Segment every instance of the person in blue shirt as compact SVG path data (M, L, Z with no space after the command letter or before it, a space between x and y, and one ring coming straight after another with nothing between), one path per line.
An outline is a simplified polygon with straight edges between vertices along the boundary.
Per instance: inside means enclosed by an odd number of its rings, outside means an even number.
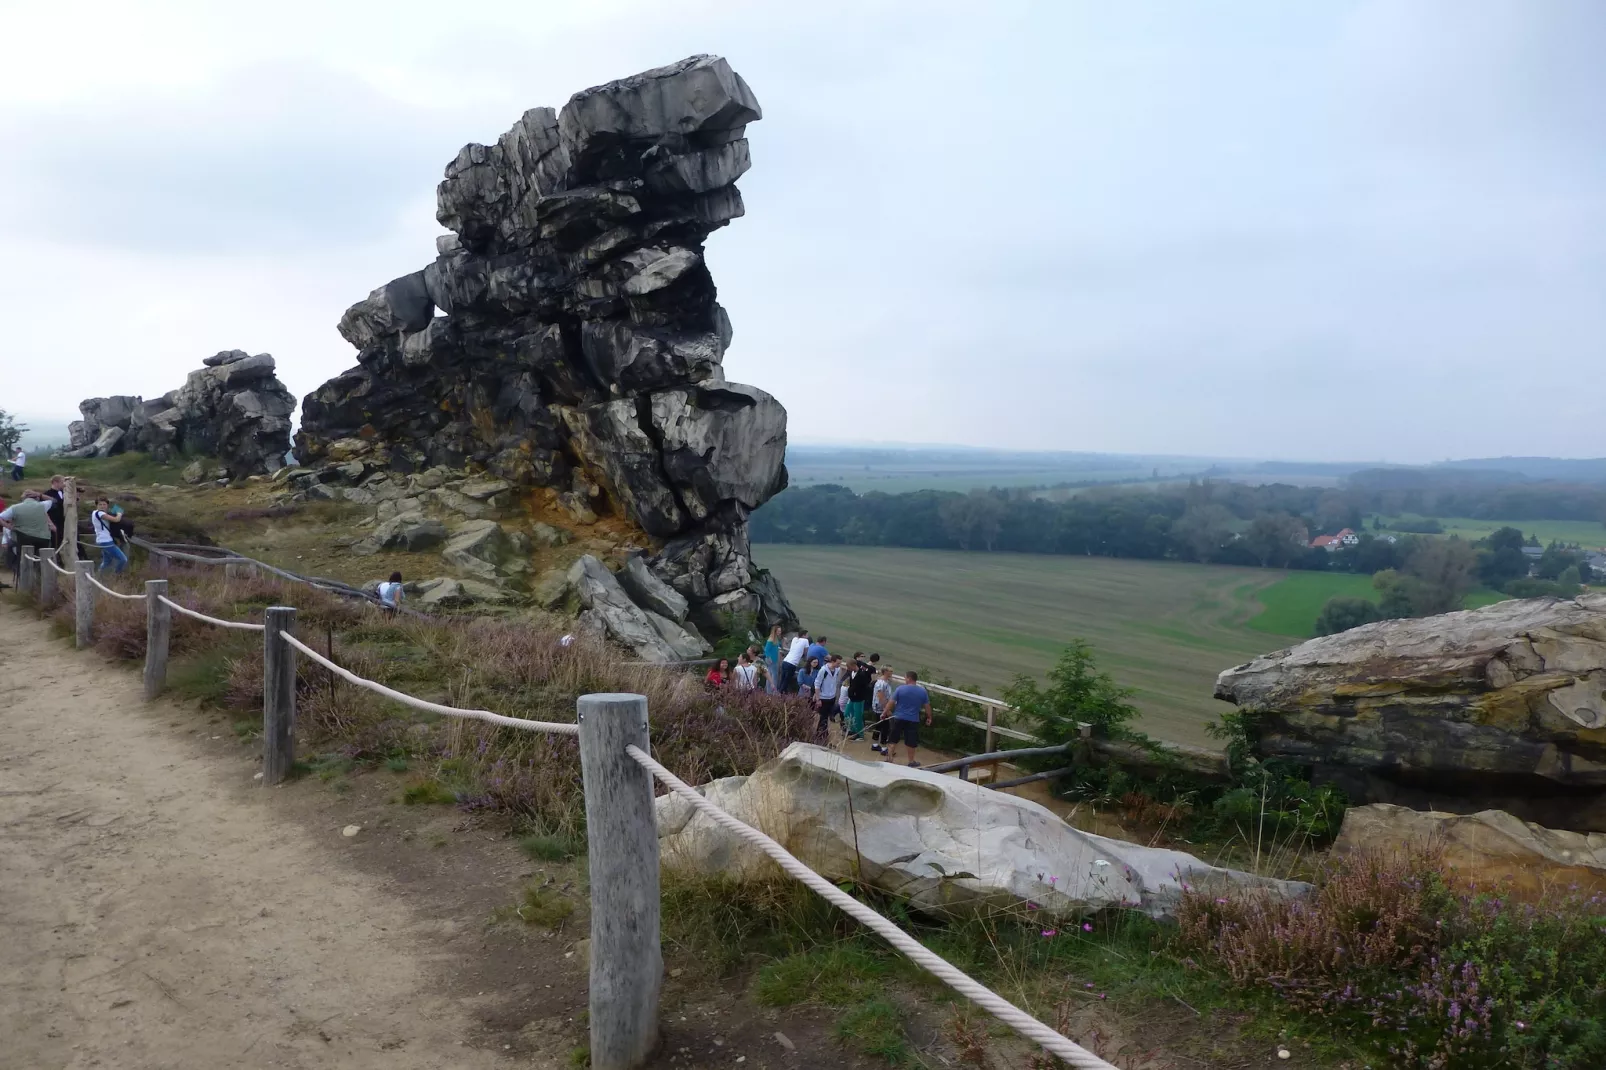
M932 713L929 694L925 688L919 685L917 673L911 671L906 674L905 683L893 690L891 702L891 720L887 723L890 730L888 748L889 760L895 760L897 744L901 741L905 744L909 766L918 767L919 763L916 759L916 749L918 745L918 729L922 717L928 726L932 724Z
M826 636L822 635L817 639L813 640L807 651L807 658L816 659L821 667L826 666L829 658L829 653L826 645L828 641Z
M820 669L820 663L815 659L806 657L804 666L797 676L797 693L812 704L815 681Z

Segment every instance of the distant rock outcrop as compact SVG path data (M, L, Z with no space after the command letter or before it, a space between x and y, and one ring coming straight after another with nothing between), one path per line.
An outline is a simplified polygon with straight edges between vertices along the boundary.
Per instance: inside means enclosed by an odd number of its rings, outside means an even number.
M1308 764L1318 779L1336 782L1357 802L1386 802L1466 813L1496 808L1551 828L1606 832L1606 595L1594 594L1572 599L1507 600L1487 607L1426 618L1376 622L1257 658L1220 674L1214 694L1255 714L1259 753Z
M750 167L745 127L762 114L752 92L723 58L698 56L578 93L560 110L531 108L494 145L465 145L439 184L437 219L453 233L439 237L433 264L381 286L344 313L338 330L358 351L358 364L306 396L296 453L309 464L356 460L402 476L439 466L507 481L531 514L544 508L583 526L609 514L629 520L651 543L647 566L689 603L691 617L714 631L727 621L786 622L792 614L774 580L753 567L745 523L749 512L785 487L786 410L764 391L725 381L721 364L732 333L702 253L707 234L744 213L735 180ZM628 622L635 646L651 643L633 618Z
M273 356L231 350L203 359L203 367L189 374L183 386L149 402L137 396L92 397L80 403L81 420L70 424L71 446L68 457L102 457L125 451L142 451L164 460L183 454L216 456L231 477L273 472L282 466L290 445L291 414L295 411L295 397L277 380Z

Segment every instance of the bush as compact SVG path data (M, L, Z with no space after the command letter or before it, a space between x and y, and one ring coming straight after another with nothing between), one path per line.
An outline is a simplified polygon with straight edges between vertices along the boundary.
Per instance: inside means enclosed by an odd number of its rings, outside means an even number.
M1219 967L1234 986L1269 993L1282 1003L1325 1020L1333 1030L1389 1059L1390 1065L1450 1070L1504 1067L1540 1068L1597 1067L1606 1057L1606 902L1577 893L1551 894L1539 905L1510 903L1492 893L1457 892L1447 884L1431 854L1398 857L1356 856L1340 860L1321 876L1309 900L1286 900L1251 894L1225 898L1196 891L1185 893L1179 912L1179 946Z
M1378 604L1363 598L1343 596L1334 596L1325 603L1316 620L1315 631L1318 636L1335 634L1366 624L1386 619L1382 609Z

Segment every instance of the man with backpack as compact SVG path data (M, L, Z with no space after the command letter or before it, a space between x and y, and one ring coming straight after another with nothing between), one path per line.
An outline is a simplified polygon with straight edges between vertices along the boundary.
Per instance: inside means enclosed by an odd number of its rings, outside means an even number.
M97 548L102 553L96 572L103 572L110 564L116 573L121 573L128 567L128 559L113 537L111 528L113 523L108 499L103 497L96 500L96 507L91 514L91 523Z
M874 671L869 663L863 660L862 652L856 652L851 663L846 691L846 704L844 708L845 731L849 739L862 740L863 736L866 705L872 694L874 682Z
M22 500L0 512L0 525L11 533L10 559L14 576L20 572L21 555L25 548L50 548L56 528L50 517L49 507L38 492L30 490L25 492Z

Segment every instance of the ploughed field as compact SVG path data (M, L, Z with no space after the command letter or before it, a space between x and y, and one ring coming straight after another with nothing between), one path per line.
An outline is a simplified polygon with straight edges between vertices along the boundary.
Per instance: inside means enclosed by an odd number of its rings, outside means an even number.
M1261 600L1291 575L1279 570L1105 558L850 547L765 544L755 548L756 563L775 572L807 628L830 636L833 651L878 650L896 668L919 667L958 686L978 685L994 696L1018 673L1041 677L1069 640L1080 637L1093 644L1100 666L1137 692L1132 700L1142 713L1140 728L1162 739L1213 746L1203 727L1229 707L1211 698L1216 673L1256 655L1298 641L1301 635L1274 635L1248 626L1265 608Z

